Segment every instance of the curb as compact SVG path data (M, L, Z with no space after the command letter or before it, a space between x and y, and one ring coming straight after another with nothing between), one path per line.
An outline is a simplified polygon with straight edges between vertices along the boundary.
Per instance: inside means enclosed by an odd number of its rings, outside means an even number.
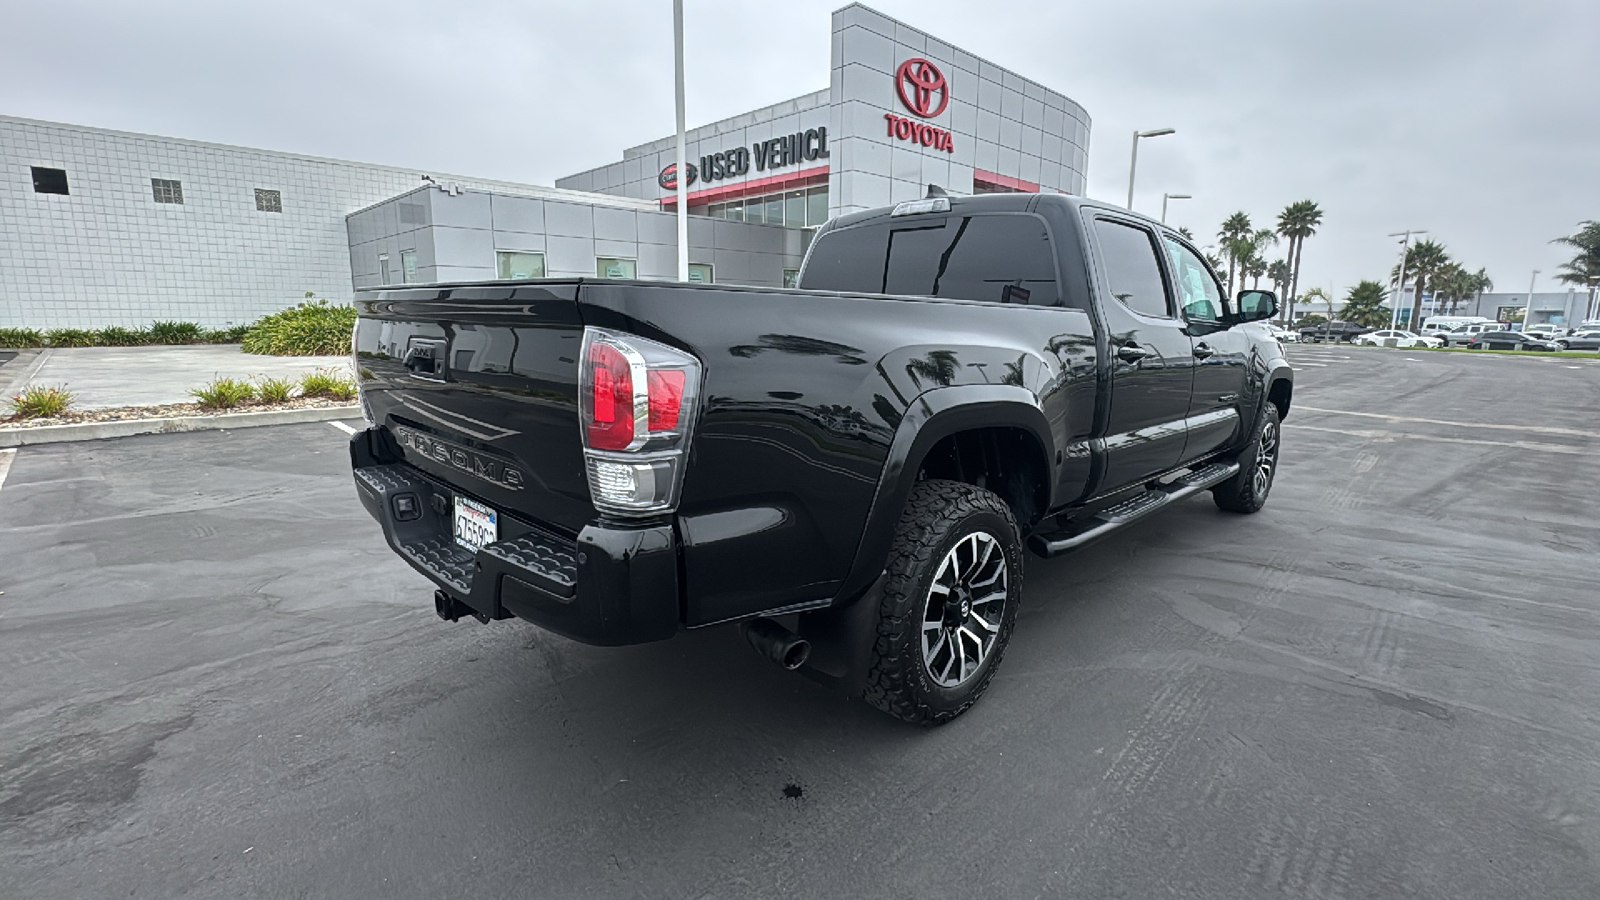
M220 430L305 423L363 417L359 405L234 413L206 416L191 416L81 423L23 428L17 427L0 427L0 449L45 444L97 440L138 435Z

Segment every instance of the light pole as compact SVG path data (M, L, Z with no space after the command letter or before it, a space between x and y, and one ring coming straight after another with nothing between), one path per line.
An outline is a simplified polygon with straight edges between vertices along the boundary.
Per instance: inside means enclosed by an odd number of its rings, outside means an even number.
M1390 237L1403 236L1401 256L1396 278L1394 290L1391 295L1391 319L1390 330L1398 328L1399 297L1404 285L1404 272L1408 257L1409 239L1413 234L1419 235L1429 233L1425 230L1408 230L1402 233L1392 233ZM1417 323L1410 323L1414 331Z
M1192 199L1192 195L1182 194L1175 194L1163 193L1162 210L1160 221L1165 224L1167 211L1168 201L1172 199Z
M1136 170L1138 142L1141 138L1148 138L1167 135L1175 133L1175 128L1161 128L1142 132L1137 130L1133 133L1132 148L1128 186L1127 209L1132 209L1135 176Z
M1536 279L1541 270L1534 269L1530 278L1530 285L1522 323L1521 331L1526 332L1531 323L1531 310Z
M687 197L688 172L686 154L685 125L685 100L683 0L673 0L674 26L676 135L676 177L678 276L680 282L687 282L689 278L689 237Z
M1596 309L1595 301L1598 294L1600 296L1600 276L1593 276L1588 279L1588 284L1590 296L1585 308L1585 322L1600 317L1600 309Z

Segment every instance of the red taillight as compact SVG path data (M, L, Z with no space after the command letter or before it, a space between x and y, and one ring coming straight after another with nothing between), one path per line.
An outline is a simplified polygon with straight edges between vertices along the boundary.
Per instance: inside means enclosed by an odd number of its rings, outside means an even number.
M685 381L685 372L680 370L650 370L647 377L648 393L648 428L650 432L670 431L678 427Z
M590 344L587 364L591 370L592 393L589 419L586 424L589 447L604 450L625 450L634 440L633 382L629 361L617 348L603 342L597 341Z

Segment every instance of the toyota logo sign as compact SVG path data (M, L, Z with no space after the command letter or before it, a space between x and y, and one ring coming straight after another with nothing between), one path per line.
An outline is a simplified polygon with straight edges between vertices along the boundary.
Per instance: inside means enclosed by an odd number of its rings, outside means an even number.
M898 67L895 78L897 92L904 106L920 118L933 118L943 112L949 101L948 85L944 75L932 62L921 58L910 58Z
M675 191L677 187L677 167L675 163L667 166L659 173L658 182L663 189ZM696 182L698 174L696 167L693 163L688 163L687 168L688 175L686 185L691 185Z

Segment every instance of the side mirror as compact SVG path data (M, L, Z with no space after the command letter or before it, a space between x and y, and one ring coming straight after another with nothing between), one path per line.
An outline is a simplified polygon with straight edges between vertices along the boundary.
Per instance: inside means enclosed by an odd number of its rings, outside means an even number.
M1238 311L1235 317L1238 322L1249 322L1269 319L1277 315L1278 311L1277 297L1270 291L1258 290L1244 290L1238 293L1236 307Z

